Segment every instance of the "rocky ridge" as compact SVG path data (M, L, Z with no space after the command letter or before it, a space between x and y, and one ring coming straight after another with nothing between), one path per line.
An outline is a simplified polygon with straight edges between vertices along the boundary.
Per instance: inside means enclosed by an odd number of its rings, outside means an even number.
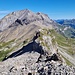
M57 33L54 29L57 29L56 24L53 20L49 19L49 18L46 14L40 13L34 13L29 10L26 9L21 11L13 12L4 17L0 22L0 37L0 58L1 56L0 60L2 60L2 62L0 62L0 75L54 75L75 75L75 67L74 69L75 62L74 64L75 60L70 54L74 54L74 52L70 52L72 53L68 54L66 49L64 48L72 48L69 46L65 47L64 44L66 45L67 42L69 43L70 40L68 38L68 42L65 37ZM69 63L72 66L68 66ZM63 46L62 44L63 42Z
M0 22L0 31L2 31L14 26L21 25L27 25L33 22L37 22L36 21L40 22L44 25L49 25L53 23L54 22L50 19L49 18L47 15L39 12L38 13L34 13L31 11L27 9L25 10L24 10L13 12L4 17Z
M50 46L50 51L47 50L46 46L43 46L41 43L40 37L42 36L40 32L37 32L35 36L33 37L32 42L29 43L21 49L13 53L4 59L2 63L0 63L0 69L1 67L0 71L0 75L54 75L52 74L57 75L64 75L62 74L66 75L70 74L68 75L74 75L75 73L75 69L74 67L70 67L66 65L66 64L62 58L61 56L56 49L57 48L51 47L54 45ZM48 38L50 39L45 39L48 37L44 35L43 38L44 36L44 40L42 40L43 42L48 40L49 41L52 39ZM50 42L49 46L51 44ZM52 49L53 51L53 52L51 51Z

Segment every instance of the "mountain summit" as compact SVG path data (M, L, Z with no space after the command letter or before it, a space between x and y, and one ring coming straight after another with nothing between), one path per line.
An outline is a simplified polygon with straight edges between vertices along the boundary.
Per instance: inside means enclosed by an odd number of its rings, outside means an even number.
M41 13L37 12L39 13L34 13L31 11L27 9L25 10L24 10L13 12L4 17L0 22L0 31L2 31L10 27L18 25L27 25L31 23L38 22L44 25L47 25L48 26L54 22L45 14Z
M23 36L24 38L26 34L28 37L32 35L28 35L34 33L36 31L40 28L48 28L52 29L55 27L53 27L55 24L55 22L49 18L46 14L41 13L37 12L39 13L34 13L31 11L27 9L25 10L24 10L13 12L4 17L1 21L0 19L0 31L3 33L0 33L1 36L0 41L8 41L9 39L9 41L16 38L17 39L21 38ZM10 37L11 35L11 39Z

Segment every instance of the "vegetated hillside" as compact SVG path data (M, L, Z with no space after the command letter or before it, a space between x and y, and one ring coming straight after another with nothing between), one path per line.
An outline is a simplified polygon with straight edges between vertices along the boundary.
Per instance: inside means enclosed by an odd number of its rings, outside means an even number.
M58 26L57 30L59 33L68 38L75 38L75 29L73 29L73 28L69 26L66 26L60 25L58 23L57 28Z
M62 33L60 34L62 34L66 37L71 38L75 38L75 19L68 20L66 19L67 20L61 19L63 20L54 20L58 23L57 27L58 25L58 31Z
M30 74L39 75L45 75L43 74L49 75L58 73L59 74L67 74L74 75L75 57L75 52L74 47L75 43L75 39L71 38L68 38L64 36L63 35L58 33L55 29L58 28L58 24L49 18L46 14L38 13L34 13L29 10L25 9L27 10L23 10L16 12L14 12L6 16L1 20L0 24L1 28L0 37L0 61L3 61L1 62L0 63L0 75L32 75ZM71 66L73 67L70 67Z

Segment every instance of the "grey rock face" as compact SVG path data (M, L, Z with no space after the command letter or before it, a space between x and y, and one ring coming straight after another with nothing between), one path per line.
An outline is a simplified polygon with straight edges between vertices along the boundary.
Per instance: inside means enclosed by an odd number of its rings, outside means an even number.
M3 62L3 65L0 65L0 75L27 75L31 74L32 75L75 75L75 68L67 66L62 64L58 61L52 61L54 60L48 61L47 62L41 61L37 62L37 61L39 57L41 55L35 52L30 52L32 53L25 53L25 54L15 58L9 59Z
M2 31L8 28L19 25L27 25L33 22L38 21L42 22L42 24L47 25L49 25L53 23L53 22L46 14L40 13L34 13L27 9L25 10L24 10L13 12L4 17L1 21L0 19L0 31Z
M48 28L53 29L53 27L55 24L55 22L50 19L46 14L40 13L34 13L29 10L25 9L27 10L24 10L13 12L9 14L2 19L0 21L0 37L1 35L0 40L1 41L5 42L8 41L15 39L20 39L22 36L22 39L23 41L34 34L37 30L43 28L41 29Z

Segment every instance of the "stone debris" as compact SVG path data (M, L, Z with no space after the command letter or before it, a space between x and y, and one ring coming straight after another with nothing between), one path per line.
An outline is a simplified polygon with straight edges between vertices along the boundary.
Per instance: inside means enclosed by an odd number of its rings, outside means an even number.
M59 53L58 52L52 53L54 54L48 55L47 53L43 48L42 50L42 46L36 42L36 39L40 36L40 32L39 34L38 32L36 36L33 36L37 38L33 39L33 42L30 43L26 46L16 52L12 54L8 57L7 58L6 60L1 63L0 64L0 75L75 75L75 68L71 66L66 66L68 65L64 64L62 59L61 58Z
M75 68L71 66L68 66L59 62L59 60L54 61L52 58L52 60L48 60L45 58L45 55L44 58L42 54L42 57L41 57L40 56L40 54L36 52L32 52L30 53L26 53L20 56L14 58L8 59L7 60L3 62L4 63L0 65L0 75L75 75ZM39 57L41 58L39 59L41 60L38 62L37 61ZM54 53L52 57L55 58L53 56L55 55ZM46 59L47 61L45 62Z

